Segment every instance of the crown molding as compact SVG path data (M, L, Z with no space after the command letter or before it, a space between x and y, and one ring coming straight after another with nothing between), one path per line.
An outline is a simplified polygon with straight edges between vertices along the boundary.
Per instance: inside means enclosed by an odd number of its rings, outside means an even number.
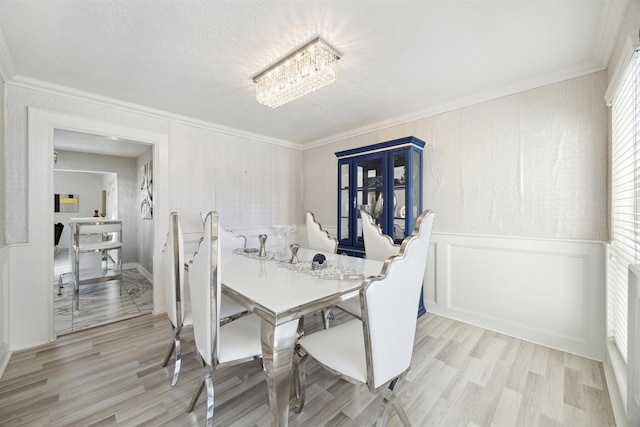
M590 61L558 73L553 73L536 77L528 80L482 92L467 97L459 98L450 102L441 104L429 109L417 111L405 115L371 124L304 144L304 149L309 149L329 144L383 130L396 126L431 117L444 113L523 92L602 71L606 69L606 65L601 65L595 62Z
M5 83L13 79L16 73L14 65L10 54L8 50L4 36L0 28L0 76Z
M607 87L604 98L607 106L611 106L613 102L622 74L631 60L635 51L640 49L640 29L632 30L625 39L622 50L617 60L615 67L612 72L608 87Z
M629 0L618 0L616 1L609 1L605 3L603 17L600 24L600 28L598 34L600 34L596 41L593 53L593 57L597 64L602 65L605 69L609 62L617 37L619 29L627 8Z
M27 89L35 90L97 104L107 107L116 108L150 117L168 121L228 135L299 150L304 149L300 144L285 140L270 137L210 122L160 110L149 107L67 87L19 75L5 82L10 85Z

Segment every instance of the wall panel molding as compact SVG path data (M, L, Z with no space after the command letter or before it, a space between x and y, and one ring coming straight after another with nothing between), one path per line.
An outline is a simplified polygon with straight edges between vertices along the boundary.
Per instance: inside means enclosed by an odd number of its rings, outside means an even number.
M605 353L605 248L602 242L512 238L434 233L425 280L425 304L428 311L512 336L594 359L603 360Z

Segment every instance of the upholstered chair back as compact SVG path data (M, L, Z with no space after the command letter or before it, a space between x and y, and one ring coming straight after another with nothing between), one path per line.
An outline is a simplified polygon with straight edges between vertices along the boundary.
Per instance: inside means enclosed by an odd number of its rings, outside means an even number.
M324 252L333 253L337 253L338 241L330 236L315 219L315 217L312 212L306 211L306 223L308 247L310 249Z
M383 233L379 226L375 224L373 219L370 214L363 210L360 210L362 222L363 236L365 248L365 258L381 261L385 261L389 256L397 255L400 249L400 245L395 245L391 237Z
M435 214L427 210L419 216L413 233L403 241L398 255L385 261L381 274L376 277L367 279L360 292L361 305L364 309L363 325L365 334L366 353L371 359L367 365L367 381L370 388L375 389L409 369L413 350L419 301L426 265L431 231Z
M218 363L220 323L219 315L220 311L221 279L219 268L221 264L221 256L219 234L220 230L217 212L211 212L206 215L203 238L194 257L189 266L191 305L193 315L194 337L197 350L207 365L215 367Z
M173 211L170 215L169 227L164 248L162 252L161 259L162 268L163 272L162 279L165 295L167 312L168 316L174 327L182 327L188 310L187 297L184 291L184 244L182 232L180 225L178 213Z

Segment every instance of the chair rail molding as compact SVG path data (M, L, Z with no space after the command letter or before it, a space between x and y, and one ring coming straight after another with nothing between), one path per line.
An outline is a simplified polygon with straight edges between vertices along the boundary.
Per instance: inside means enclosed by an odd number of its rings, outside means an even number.
M605 246L602 242L481 236L433 233L424 286L424 298L427 311L472 324L501 333L600 361L605 358Z

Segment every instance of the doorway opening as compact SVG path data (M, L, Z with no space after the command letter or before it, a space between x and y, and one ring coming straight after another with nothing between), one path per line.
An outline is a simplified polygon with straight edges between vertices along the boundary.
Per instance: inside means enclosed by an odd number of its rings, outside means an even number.
M152 265L145 264L138 259L139 247L153 247L153 232L141 233L139 209L139 194L130 190L140 184L139 166L153 159L153 147L147 144L110 137L55 129L54 134L55 163L53 181L54 203L54 221L63 231L56 236L53 266L53 298L54 332L56 336L149 313L153 310L153 287L151 276ZM122 222L122 232L118 239L123 242L121 250L75 254L71 224L79 219L93 218L97 220L117 220ZM75 257L79 257L81 274L87 267L104 280L82 284L76 292L74 288L74 277L72 273ZM97 236L80 236L81 240ZM119 273L118 264L122 266L121 279ZM142 244L141 239L148 240Z
M166 310L161 281L152 279L161 277L161 265L152 261L161 257L163 240L161 236L167 235L167 222L158 219L169 218L169 134L135 127L135 120L128 121L129 125L116 124L110 116L100 120L86 118L29 107L28 112L28 214L26 220L29 245L12 246L9 268L12 273L11 281L22 285L11 287L20 291L9 293L6 306L10 308L9 315L10 320L8 335L12 347L23 348L55 340L53 300L54 289L53 283L54 238L53 217L54 193L53 188L54 166L54 132L64 130L114 138L113 143L117 143L116 139L135 141L152 148L154 182L153 219L145 224L145 229L150 233L149 246L142 249L143 257L148 258L151 268L150 279L153 283L153 313L160 313ZM124 263L123 267L127 267L127 248L123 251ZM123 236L129 235L123 219ZM122 188L118 190L119 200L123 194ZM118 181L120 186L122 176L118 172ZM133 224L136 219L132 218L128 223ZM28 262L29 268L23 268ZM63 168L58 158L58 165Z

